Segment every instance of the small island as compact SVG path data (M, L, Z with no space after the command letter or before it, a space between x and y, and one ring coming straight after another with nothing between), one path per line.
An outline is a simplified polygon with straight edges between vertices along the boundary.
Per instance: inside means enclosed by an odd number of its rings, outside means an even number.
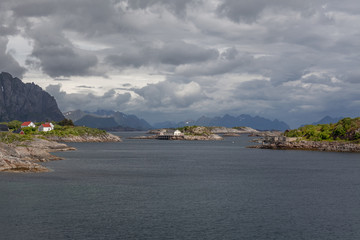
M77 149L58 142L117 142L122 140L119 137L108 133L102 130L86 127L74 126L71 120L65 119L59 122L44 123L22 122L18 121L4 122L0 124L0 171L15 172L46 172L50 170L37 163L62 159L50 154L51 152L75 150Z
M345 118L334 124L306 125L297 129L292 130L288 130L281 134L264 136L260 141L261 145L251 146L251 148L272 149L285 149L306 150L323 151L346 152L360 152L360 117L356 118Z
M259 132L257 130L247 127L237 127L233 128L219 127L190 126L187 126L174 129L160 129L150 130L147 134L154 134L149 136L143 136L131 137L131 139L147 139L170 140L185 140L192 141L197 140L204 141L219 140L223 140L223 137L230 136L238 136L241 134L247 134ZM222 134L223 136L218 135Z

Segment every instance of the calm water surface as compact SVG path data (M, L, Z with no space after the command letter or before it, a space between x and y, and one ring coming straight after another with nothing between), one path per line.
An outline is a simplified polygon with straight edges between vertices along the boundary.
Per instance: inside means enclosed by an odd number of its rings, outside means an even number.
M0 173L0 239L204 239L343 239L360 239L360 154L295 151L281 151L249 149L245 148L249 139L244 136L228 138L219 142L202 142L142 140L125 140L121 143L85 143L71 144L79 151L56 153L67 160L45 163L54 172L37 174L16 174ZM138 133L118 133L124 137Z

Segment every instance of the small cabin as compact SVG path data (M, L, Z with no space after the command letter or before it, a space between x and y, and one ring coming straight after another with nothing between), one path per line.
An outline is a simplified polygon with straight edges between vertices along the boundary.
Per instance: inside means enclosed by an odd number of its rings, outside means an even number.
M183 135L181 131L177 130L175 130L173 134L175 136L182 136Z
M45 124L41 124L38 129L39 132L45 132L52 131L54 129L54 125L51 123L43 123Z
M176 139L178 138L174 138L172 137L177 137L185 135L180 131L178 130L164 129L160 131L157 137L157 139L165 140Z
M21 128L27 127L31 127L35 128L36 126L33 122L29 121L28 122L24 122L21 124Z
M184 134L181 131L177 130L166 129L162 129L159 133L158 135L163 136L181 136Z

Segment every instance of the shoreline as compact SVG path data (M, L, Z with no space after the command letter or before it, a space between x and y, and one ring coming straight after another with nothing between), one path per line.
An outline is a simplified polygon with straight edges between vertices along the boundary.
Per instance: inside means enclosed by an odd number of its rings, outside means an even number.
M82 136L60 137L55 137L44 139L36 138L22 142L16 142L8 144L0 142L0 172L23 173L30 173L49 172L52 171L38 163L59 160L63 160L64 159L51 154L52 153L62 151L73 151L77 149L69 146L64 143L58 143L61 142L121 142L121 138L112 134L108 133L106 135L98 136Z
M292 138L280 137L278 138L275 137L271 138L266 138L261 141L261 145L257 145L249 146L248 148L266 149L281 150L297 150L316 151L337 152L360 153L360 144L353 143L349 142L327 141L313 141L299 140Z
M212 135L204 136L200 135L200 136L195 135L191 135L173 136L169 136L166 140L170 140L175 141L173 140L192 141L214 141L223 140L223 137L220 136L216 134L210 134ZM140 136L130 137L127 139L139 139L143 140L148 139L165 140L158 137L162 135L151 135L149 136Z

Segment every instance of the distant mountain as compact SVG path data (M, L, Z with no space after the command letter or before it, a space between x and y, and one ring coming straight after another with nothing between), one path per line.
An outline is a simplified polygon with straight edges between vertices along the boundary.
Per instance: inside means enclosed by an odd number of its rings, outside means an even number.
M155 129L166 128L174 128L181 127L183 126L179 126L179 124L175 122L169 121L164 121L166 122L161 122L153 124L153 126ZM184 126L186 126L185 124Z
M117 111L99 110L95 112L86 112L79 110L75 110L77 111L72 111L64 113L65 117L70 119L74 121L75 125L81 125L105 129L128 129L147 130L152 128L152 126L144 120L139 118L134 115L128 115Z
M236 117L227 114L222 117L217 117L211 118L203 116L198 119L194 121L185 121L177 123L172 124L172 122L166 122L154 124L154 127L159 128L163 128L189 126L193 125L204 126L212 126L233 127L237 127L244 126L253 128L259 130L279 130L283 131L291 128L284 122L280 121L276 119L272 121L268 119L257 116L253 117L249 115L243 114Z
M70 119L74 122L75 122L87 115L87 113L80 110L74 110L76 111L72 111L66 112L64 114L65 118Z
M328 116L326 116L320 120L316 122L311 123L310 125L326 124L335 123L336 123L345 117L333 117L335 118Z
M116 122L115 121L113 117L107 118L109 117L98 117L90 115L85 115L85 116L78 120L74 122L75 125L80 126L85 126L95 128L112 128L120 125Z
M3 72L0 75L0 121L10 121L14 120L25 121L60 121L65 118L59 109L56 100L49 94L33 83L23 83L19 78L13 78L11 74Z

